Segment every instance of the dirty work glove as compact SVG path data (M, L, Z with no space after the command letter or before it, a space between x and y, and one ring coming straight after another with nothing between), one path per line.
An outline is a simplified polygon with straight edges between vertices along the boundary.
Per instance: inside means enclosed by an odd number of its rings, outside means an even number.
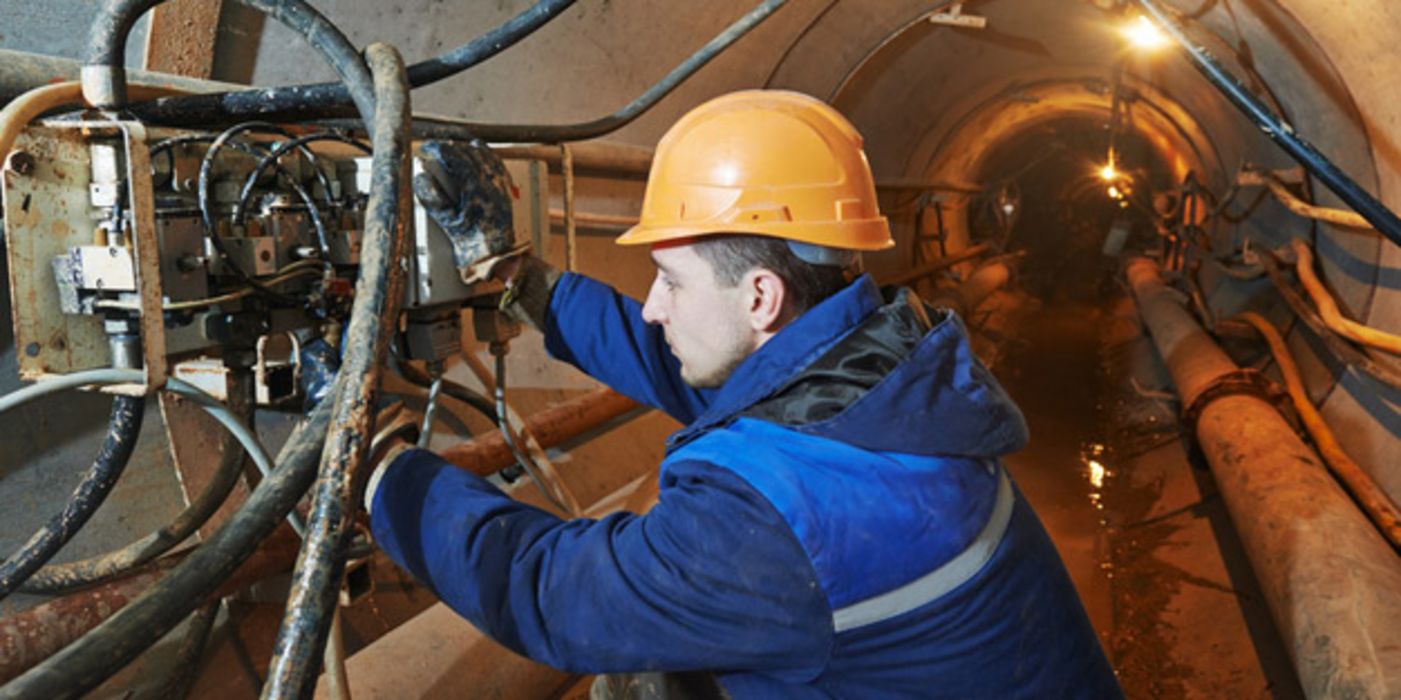
M426 141L419 149L425 171L414 176L413 185L415 193L429 215L451 240L455 261L464 282L470 284L487 279L496 265L525 251L529 245L518 246L515 241L512 214L513 187L502 161L484 142L475 139L469 143L442 141Z

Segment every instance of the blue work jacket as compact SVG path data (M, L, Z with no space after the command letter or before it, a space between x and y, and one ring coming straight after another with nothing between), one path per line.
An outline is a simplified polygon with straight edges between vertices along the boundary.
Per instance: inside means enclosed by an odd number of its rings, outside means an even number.
M545 339L548 351L640 402L661 409L686 425L669 438L658 502L651 512L566 521L508 498L494 487L424 451L405 452L385 470L372 501L373 534L386 552L486 634L530 658L575 673L710 670L733 698L1113 698L1121 693L1063 565L1035 515L1013 486L998 458L1026 443L1025 420L972 352L956 315L927 308L907 291L883 292L866 276L799 317L742 362L719 390L686 387L659 328L642 322L639 303L583 276L565 275L553 291Z

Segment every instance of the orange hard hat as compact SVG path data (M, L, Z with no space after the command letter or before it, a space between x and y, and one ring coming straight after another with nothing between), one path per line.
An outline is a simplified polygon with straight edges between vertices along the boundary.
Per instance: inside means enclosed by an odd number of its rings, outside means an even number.
M797 242L845 250L878 250L894 246L886 218L880 215L873 180L858 131L837 111L819 100L793 91L749 90L724 95L700 105L681 118L660 141L649 173L640 222L617 239L618 244L647 244L711 234L733 233L770 236Z

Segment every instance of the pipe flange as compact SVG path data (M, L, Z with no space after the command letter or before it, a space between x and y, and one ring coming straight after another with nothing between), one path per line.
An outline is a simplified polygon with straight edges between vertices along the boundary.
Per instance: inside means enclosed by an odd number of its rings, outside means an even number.
M1273 405L1291 426L1297 434L1300 430L1300 421L1287 391L1279 384L1258 370L1246 368L1225 373L1217 377L1202 390L1182 411L1181 423L1195 436L1198 422L1206 407L1217 400L1228 396L1245 395L1252 396Z

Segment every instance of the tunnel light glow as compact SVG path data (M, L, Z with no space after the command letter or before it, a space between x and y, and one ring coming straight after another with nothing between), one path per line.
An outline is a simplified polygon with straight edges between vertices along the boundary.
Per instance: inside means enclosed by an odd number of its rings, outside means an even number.
M1168 38L1152 21L1145 16L1140 15L1132 22L1122 28L1121 32L1134 47L1145 50L1151 50L1168 44Z
M1112 198L1117 200L1122 198L1122 193L1117 186L1110 185L1107 190L1108 196Z
M1099 171L1099 175L1101 179L1107 182L1113 182L1119 178L1119 173L1112 162L1103 166Z

